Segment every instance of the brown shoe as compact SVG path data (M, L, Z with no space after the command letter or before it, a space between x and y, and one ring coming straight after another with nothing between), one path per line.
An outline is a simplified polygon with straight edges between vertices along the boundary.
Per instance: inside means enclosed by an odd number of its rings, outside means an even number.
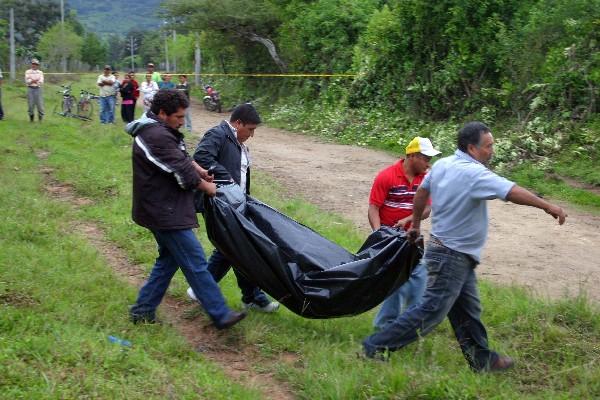
M512 358L507 356L498 356L494 363L489 366L488 372L499 372L507 370L513 367L514 366L514 362Z

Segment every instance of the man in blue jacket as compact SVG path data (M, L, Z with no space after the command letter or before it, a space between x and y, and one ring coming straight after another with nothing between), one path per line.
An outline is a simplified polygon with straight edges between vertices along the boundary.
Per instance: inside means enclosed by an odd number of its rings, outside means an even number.
M200 302L219 330L231 327L245 317L245 313L235 312L229 309L217 284L208 270L203 249L192 229L198 227L194 203L194 194L198 189L211 196L215 196L216 188L206 170L197 165L187 153L183 136L177 129L182 126L189 101L184 94L176 90L161 90L154 97L150 111L141 118L127 125L126 131L134 137L132 156L133 176L133 200L132 215L135 222L151 231L158 245L158 257L147 281L140 291L136 303L130 310L132 322L155 322L155 312L165 294L171 280L177 269L181 269Z
M229 121L225 120L205 133L194 154L194 159L201 167L213 169L215 180L222 182L229 182L238 184L244 193L250 194L250 171L251 161L249 151L245 144L248 139L253 136L256 128L261 122L258 112L251 104L246 103L238 106L233 111ZM245 309L251 309L268 313L275 312L279 307L279 303L271 301L258 287L250 283L234 269L238 284L242 292L242 301ZM231 267L231 262L219 251L215 250L210 258L208 268L217 282L223 278ZM192 299L196 298L194 288L188 288L188 294Z

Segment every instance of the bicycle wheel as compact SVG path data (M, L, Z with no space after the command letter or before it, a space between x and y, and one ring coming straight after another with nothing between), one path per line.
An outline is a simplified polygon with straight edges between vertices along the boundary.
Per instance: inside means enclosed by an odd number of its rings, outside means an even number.
M61 102L54 105L53 110L53 114L56 114L61 116L65 116L62 110L63 108L63 103L61 100Z
M68 97L63 99L63 105L62 109L63 115L68 116L72 115L72 112L75 104L75 100L74 96L70 96Z
M79 101L77 105L77 114L81 119L90 120L92 115L93 109L93 103L86 99L82 99L84 100Z

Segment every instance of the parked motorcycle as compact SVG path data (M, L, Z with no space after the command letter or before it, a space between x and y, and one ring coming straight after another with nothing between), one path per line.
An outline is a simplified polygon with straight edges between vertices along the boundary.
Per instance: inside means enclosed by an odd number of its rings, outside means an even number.
M206 110L211 111L215 111L219 113L222 113L222 108L220 96L218 91L217 91L209 85L207 85L203 88L205 88L206 94L203 99L203 103Z

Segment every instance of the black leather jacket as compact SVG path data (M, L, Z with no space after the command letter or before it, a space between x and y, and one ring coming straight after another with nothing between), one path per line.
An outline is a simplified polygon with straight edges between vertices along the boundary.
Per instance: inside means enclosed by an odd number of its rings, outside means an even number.
M241 175L241 156L242 148L229 124L224 120L220 124L210 129L206 132L196 148L193 158L200 166L206 169L214 166L214 179L220 183L227 181L236 182L239 186ZM196 209L199 213L203 211L203 195L201 191L196 194ZM246 177L246 193L250 194L250 169L248 167Z

